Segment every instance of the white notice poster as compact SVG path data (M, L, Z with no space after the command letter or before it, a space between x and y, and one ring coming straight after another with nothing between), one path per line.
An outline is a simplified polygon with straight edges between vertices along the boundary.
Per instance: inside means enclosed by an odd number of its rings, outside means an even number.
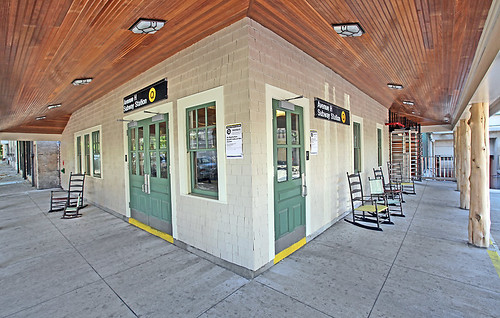
M241 122L236 124L232 124L226 125L226 158L231 159L243 158L242 135L242 126Z
M310 139L311 155L317 155L318 153L318 134L317 130L310 130Z

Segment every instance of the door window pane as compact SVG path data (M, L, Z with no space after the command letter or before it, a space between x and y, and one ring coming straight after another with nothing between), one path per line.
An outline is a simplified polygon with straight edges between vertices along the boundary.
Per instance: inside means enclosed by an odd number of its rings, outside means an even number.
M150 152L150 176L153 177L157 177L157 162L156 153L157 152L154 151Z
M141 152L139 154L139 175L143 176L144 174L144 154L145 153Z
M167 152L161 152L159 153L160 165L160 177L163 178L168 178L168 174L167 157Z
M287 180L287 168L288 170L287 163L287 148L278 148L277 151L277 181L279 182L283 182Z
M159 125L159 148L162 149L166 149L167 147L167 135L166 126L166 122L161 122Z
M138 130L138 144L139 142L138 149L140 150L144 150L144 134L143 127L139 127Z
M280 110L276 110L277 132L276 130L277 138L277 144L286 144L287 142L286 129L286 114L285 112Z
M153 124L149 125L149 149L152 150L156 150L156 124Z
M130 130L130 149L131 151L135 151L136 149L136 129L134 128Z
M137 157L136 153L131 153L131 173L134 175L138 174L137 173Z
M292 112L291 117L291 126L292 144L294 145L298 145L300 144L299 125L299 115L297 114L293 114Z
M297 179L301 177L300 164L300 148L293 148L292 151L292 179Z

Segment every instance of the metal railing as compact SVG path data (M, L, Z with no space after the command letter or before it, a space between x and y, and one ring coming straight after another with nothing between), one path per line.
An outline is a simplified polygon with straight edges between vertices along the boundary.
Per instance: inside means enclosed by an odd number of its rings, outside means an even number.
M431 156L429 157L422 157L422 179L448 180L456 180L455 174L454 157L452 156Z

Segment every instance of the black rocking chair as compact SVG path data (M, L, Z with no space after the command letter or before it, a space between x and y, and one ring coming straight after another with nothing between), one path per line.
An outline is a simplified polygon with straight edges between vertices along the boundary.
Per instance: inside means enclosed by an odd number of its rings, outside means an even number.
M348 222L361 227L374 230L383 231L379 224L394 224L391 222L389 208L385 200L381 202L381 198L385 198L385 194L383 188L382 181L378 179L370 180L370 189L371 195L366 197L363 194L361 178L359 173L349 175L347 172L347 175L350 191L352 211L352 220L344 219ZM375 223L376 226L365 224L366 223ZM386 204L378 204L382 203Z
M50 202L50 209L48 212L53 212L65 210L68 207L74 207L78 205L80 200L82 205L80 208L84 207L83 204L83 198L85 174L78 174L70 173L69 185L67 191L63 190L51 191Z

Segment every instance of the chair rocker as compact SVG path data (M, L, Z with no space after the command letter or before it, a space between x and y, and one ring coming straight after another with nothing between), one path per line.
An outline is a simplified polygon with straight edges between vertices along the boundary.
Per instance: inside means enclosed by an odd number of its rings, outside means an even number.
M380 179L383 186L384 193L386 194L387 203L391 212L393 216L405 217L402 206L403 201L402 196L402 191L396 185L389 183L385 183L385 180L382 168L380 167L378 168L373 168L374 174L374 179ZM393 212L399 212L397 213L392 213Z
M379 204L380 200L379 195L385 196L382 185L380 183L381 193L377 193L376 189L373 189L374 193L366 198L363 193L361 178L359 173L349 175L347 172L347 175L350 191L352 211L352 220L344 219L348 222L361 227L368 229L382 231L380 225L381 223L388 224L393 224L390 219L389 207L384 204ZM374 223L377 225L369 225L364 223Z
M79 211L83 206L83 199L81 195L78 195L76 203L77 204L73 206L67 205L65 206L63 214L62 219L68 219L81 217L82 215Z
M76 206L77 204L78 197L80 197L83 204L83 196L84 186L85 174L78 174L70 173L69 183L67 192L66 190L51 191L50 198L50 209L48 212L53 212L65 210L66 207L71 206Z

